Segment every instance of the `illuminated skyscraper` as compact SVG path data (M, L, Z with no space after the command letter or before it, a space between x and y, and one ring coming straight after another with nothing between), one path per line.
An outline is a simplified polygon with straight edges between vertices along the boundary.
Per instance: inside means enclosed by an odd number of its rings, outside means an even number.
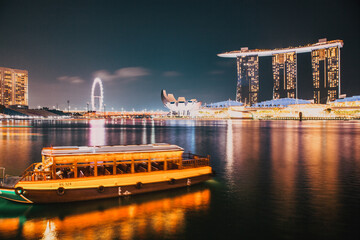
M13 105L19 105L28 106L28 71L24 70L12 69L8 68L0 67L0 104L8 106Z
M273 90L273 99L286 98L298 98L297 89L297 54L302 53L311 52L312 60L314 99L314 103L325 103L329 101L333 101L339 97L340 93L340 49L344 44L342 40L335 40L329 41L325 38L319 39L318 43L295 47L271 49L256 49L250 50L246 47L238 50L218 54L219 57L232 58L237 58L237 64L238 77L237 88L237 96L236 100L251 105L257 102L259 90L258 59L260 57L272 56L274 85Z
M258 102L259 88L259 78L258 74L259 70L259 64L258 55L253 56L237 57L237 75L238 79L237 82L237 86L236 101L242 102L246 105L251 105Z
M295 52L290 52L288 53L273 54L272 59L273 77L274 81L273 94L273 99L286 98L297 98L297 64L296 57L297 57Z
M339 97L340 91L340 47L331 47L322 49L314 50L311 52L312 60L313 83L314 95L314 103L325 104L330 101L333 101Z

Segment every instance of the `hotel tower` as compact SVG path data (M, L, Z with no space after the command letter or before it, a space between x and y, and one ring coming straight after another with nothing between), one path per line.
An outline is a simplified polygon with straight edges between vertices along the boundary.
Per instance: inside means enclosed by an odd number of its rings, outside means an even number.
M244 103L246 105L251 105L258 102L259 88L259 77L258 73L259 69L259 64L258 55L252 56L244 56L237 57L237 75L238 77L237 82L236 101Z
M21 70L8 68L0 67L0 104L6 106L17 105L28 106L28 70Z
M297 54L311 52L311 60L312 64L314 103L321 104L325 104L338 99L341 93L340 84L340 49L344 44L342 40L335 40L329 41L325 38L319 39L318 43L295 47L271 49L256 49L250 50L246 47L241 48L241 50L232 51L218 54L219 57L232 58L236 58L237 62L237 83L236 100L250 106L258 102L259 92L259 57L272 56L273 88L273 99L288 98L298 98L297 61Z
M296 58L297 56L295 52L289 52L291 53L286 53L274 54L272 57L273 79L274 83L273 88L273 99L286 98L297 98L297 71Z
M313 83L314 95L314 102L320 104L326 104L327 102L331 102L335 100L339 97L340 91L340 76L339 72L340 68L340 48L337 46L328 48L315 50L311 52L312 60Z

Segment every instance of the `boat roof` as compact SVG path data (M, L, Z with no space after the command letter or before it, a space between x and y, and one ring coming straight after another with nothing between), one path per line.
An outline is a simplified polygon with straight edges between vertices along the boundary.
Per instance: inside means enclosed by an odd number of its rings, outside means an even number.
M157 144L135 145L126 145L104 146L61 146L46 148L42 148L42 155L49 156L56 156L77 155L83 155L104 154L127 153L153 152L159 152L180 151L184 151L184 149L178 146L165 143L155 143Z

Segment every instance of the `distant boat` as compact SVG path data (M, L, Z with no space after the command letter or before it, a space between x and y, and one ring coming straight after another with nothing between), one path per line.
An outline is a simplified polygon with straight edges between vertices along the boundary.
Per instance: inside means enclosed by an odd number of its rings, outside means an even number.
M5 177L4 168L0 182L0 197L12 201L24 203L46 203L69 202L108 198L131 195L188 186L211 179L212 169L209 164L210 156L206 157L194 154L184 154L184 149L176 145L160 143L159 144L86 147L60 147L42 148L42 162L31 164L20 177Z

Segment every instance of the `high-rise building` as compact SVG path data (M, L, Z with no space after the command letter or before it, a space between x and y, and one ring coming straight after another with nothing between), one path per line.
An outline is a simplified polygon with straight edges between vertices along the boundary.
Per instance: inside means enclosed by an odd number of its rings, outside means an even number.
M336 46L337 47L333 47L315 50L311 51L312 61L313 82L314 96L314 102L320 104L325 104L338 98L340 93L340 72L339 74L340 66L340 48Z
M218 54L219 57L232 58L237 58L237 96L236 100L246 104L251 105L257 102L259 90L258 59L260 57L272 56L273 79L274 83L273 90L273 99L288 98L298 98L297 90L298 86L297 81L297 54L302 53L311 52L312 59L313 81L314 103L325 103L336 100L341 93L340 88L340 49L344 44L342 40L336 40L328 41L325 37L314 44L308 44L303 46L271 49L254 49L250 50L246 47L238 50Z
M21 70L8 68L0 67L0 104L7 106L15 105L19 105L28 106L28 70Z
M274 54L272 57L273 79L274 80L273 93L273 99L286 98L297 98L297 64L296 57L297 57L295 52L289 52L287 53Z
M259 64L258 55L252 56L245 56L237 57L237 84L236 101L244 103L246 105L252 105L258 102L259 88Z

